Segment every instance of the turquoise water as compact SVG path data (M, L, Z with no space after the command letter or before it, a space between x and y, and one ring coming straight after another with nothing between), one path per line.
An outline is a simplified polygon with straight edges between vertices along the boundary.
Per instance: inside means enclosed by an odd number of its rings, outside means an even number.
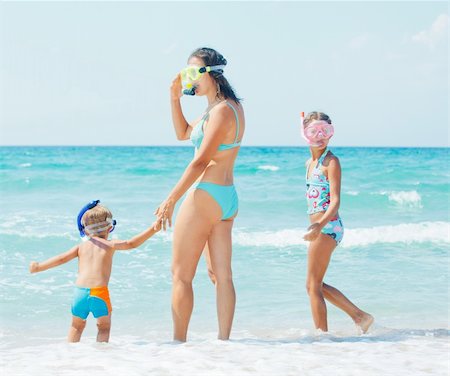
M42 260L68 249L79 241L75 222L78 211L88 201L99 198L113 213L118 223L113 237L127 238L142 230L153 221L153 211L177 181L193 155L192 148L178 147L2 147L0 151L0 257L1 337L3 348L12 348L39 342L58 343L64 339L70 323L70 302L77 269L76 261L36 275L27 273L30 260ZM340 289L362 308L376 316L375 334L392 333L408 337L410 333L448 337L449 321L449 176L449 149L381 148L336 148L331 149L339 156L343 170L341 214L346 228L345 239L333 255L326 281ZM242 147L236 166L235 182L240 200L240 211L234 227L233 270L237 296L237 305L233 332L235 337L302 337L313 328L305 287L306 243L301 239L308 223L304 193L304 163L309 154L308 148L284 148ZM128 343L125 336L163 341L171 339L170 289L171 231L157 235L133 252L116 255L110 285L113 313L112 337ZM210 338L217 330L214 289L209 280L202 259L195 281L195 306L190 329L192 339ZM352 322L341 312L329 305L329 325L331 333L344 338L355 334ZM93 319L85 331L88 338L96 333Z

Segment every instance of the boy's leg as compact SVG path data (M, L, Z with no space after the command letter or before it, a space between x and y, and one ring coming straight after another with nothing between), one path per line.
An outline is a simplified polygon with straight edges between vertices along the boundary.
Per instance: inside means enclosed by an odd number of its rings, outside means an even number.
M68 342L79 342L83 331L86 325L86 321L76 316L72 316L72 322L71 327L69 331L68 338Z
M107 316L103 316L98 318L97 321L98 333L97 338L97 342L108 342L109 340L111 324L111 314L110 312Z

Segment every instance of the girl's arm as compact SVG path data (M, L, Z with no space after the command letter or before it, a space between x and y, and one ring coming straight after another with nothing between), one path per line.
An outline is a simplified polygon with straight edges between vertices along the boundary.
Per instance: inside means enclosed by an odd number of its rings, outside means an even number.
M73 248L66 252L53 257L41 263L37 262L31 262L29 267L30 273L34 273L44 271L50 268L52 268L68 262L69 261L77 257L78 257L78 252L79 246L77 245L73 247Z
M328 178L330 186L330 204L328 208L325 213L318 222L321 230L337 213L340 205L341 179L341 167L338 158L334 157L331 158L327 169L328 174Z
M157 221L159 222L163 220L163 228L166 229L166 219L171 227L171 218L175 204L198 178L202 174L217 151L220 144L226 136L229 129L226 125L230 124L234 119L234 114L230 108L224 105L219 108L215 109L214 113L210 115L210 119L208 122L204 138L200 147L194 158L185 170L182 176L169 194L167 198L158 208L155 212L158 218Z

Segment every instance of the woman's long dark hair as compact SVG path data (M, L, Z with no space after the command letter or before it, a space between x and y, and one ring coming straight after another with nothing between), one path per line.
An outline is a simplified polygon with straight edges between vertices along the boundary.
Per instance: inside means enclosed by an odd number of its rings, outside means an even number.
M209 73L216 83L218 88L217 95L234 101L239 104L242 99L237 97L234 90L230 84L221 71L211 71ZM211 48L204 47L196 49L194 52L192 52L189 58L196 57L202 59L206 66L223 65L227 65L227 60L218 52Z

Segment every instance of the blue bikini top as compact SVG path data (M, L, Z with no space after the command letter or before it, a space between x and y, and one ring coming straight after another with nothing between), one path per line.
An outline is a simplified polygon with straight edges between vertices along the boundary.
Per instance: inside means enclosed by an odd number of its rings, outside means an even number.
M197 150L199 149L204 137L204 132L203 127L205 122L209 117L209 110L203 117L198 125L194 127L190 135L190 139ZM239 119L237 111L229 102L225 102L233 111L235 115L236 121L236 134L234 142L229 144L219 144L218 151L228 150L237 147L241 145L241 141L237 140L239 135L240 127Z

